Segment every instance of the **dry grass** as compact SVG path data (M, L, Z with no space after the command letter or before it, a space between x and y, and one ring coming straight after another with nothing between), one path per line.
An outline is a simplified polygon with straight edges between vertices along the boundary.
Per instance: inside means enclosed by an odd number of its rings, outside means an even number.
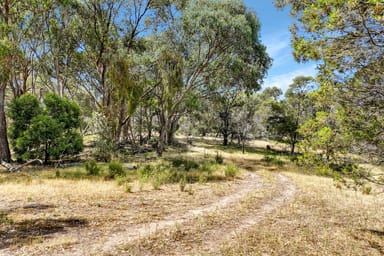
M298 189L295 201L271 214L259 225L246 233L239 236L228 245L222 247L221 254L226 255L384 255L384 195L376 196L364 195L358 192L347 190L340 190L335 187L332 179L289 172L284 174L294 181Z
M124 186L119 186L117 182L112 180L94 179L72 179L52 178L52 170L49 178L40 177L36 177L32 174L12 174L0 183L0 211L2 215L0 223L0 255L20 255L36 253L46 255L50 255L59 250L89 243L94 243L96 238L101 244L103 239L130 226L161 220L172 215L178 215L190 210L212 203L224 196L234 193L241 181L229 182L209 182L202 184L188 184L188 192L181 192L178 184L163 185L160 190L154 190L150 184L142 184L137 181L132 182L132 193L127 193ZM3 177L10 174L2 174ZM88 248L84 248L85 253Z
M170 150L165 157L185 157L198 161L212 159L219 152L227 163L233 162L239 167L259 174L259 186L253 187L244 172L234 179L224 179L224 165L216 165L213 174L223 178L201 183L187 184L187 192L181 192L178 184L163 185L156 191L151 184L139 182L133 173L121 185L115 180L106 180L102 177L83 177L82 170L77 173L76 169L66 178L56 177L55 170L34 171L15 174L0 174L0 255L88 255L93 252L97 255L280 255L384 255L384 194L366 195L350 190L336 188L332 179L310 175L311 171L294 170L281 155L263 151L267 144L259 141L251 145L259 148L243 154L236 148L223 150L211 141L195 140L188 154L181 154L176 150ZM135 240L120 245L112 251L95 253L94 246L102 245L116 235L133 227L177 219L183 223L167 227ZM184 214L199 209L203 209L238 192L246 186L254 189L234 203L197 216ZM284 196L287 186L279 181L277 171L291 169L283 173L296 188L295 197L270 211L263 210L277 198ZM265 154L284 161L283 166L277 166L263 161ZM279 145L267 143L282 151ZM127 185L131 193L127 193ZM258 222L252 223L257 218Z

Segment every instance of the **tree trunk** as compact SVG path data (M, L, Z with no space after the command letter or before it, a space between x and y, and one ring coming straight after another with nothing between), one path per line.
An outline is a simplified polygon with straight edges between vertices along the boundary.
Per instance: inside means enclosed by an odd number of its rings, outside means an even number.
M293 155L295 151L295 145L297 141L297 133L295 132L292 139L290 145L291 143L290 147L291 146L290 154Z
M11 161L11 157L8 140L7 135L7 128L5 112L5 91L6 87L4 85L0 86L0 160L7 161L5 162L9 162Z
M227 111L223 111L225 112L220 113L220 117L222 120L222 125L221 132L223 136L223 145L226 146L228 145L228 140L230 133L230 113Z
M127 107L126 97L123 97L121 100L119 108L119 115L117 127L115 133L115 143L117 143L121 142L121 136L123 128L123 127L126 123L125 119L124 121L127 111Z
M167 144L170 145L174 144L175 140L175 134L179 127L178 123L179 119L179 117L175 117L174 119L169 121L168 123L170 124L167 133Z
M293 141L291 144L291 149L290 154L293 155L295 151L295 144Z
M227 132L223 132L223 145L226 146L228 145L228 136L229 136Z
M161 157L163 152L164 152L165 147L165 143L167 142L168 119L162 113L160 114L159 115L159 123L160 125L158 142L157 147L157 153L158 157Z

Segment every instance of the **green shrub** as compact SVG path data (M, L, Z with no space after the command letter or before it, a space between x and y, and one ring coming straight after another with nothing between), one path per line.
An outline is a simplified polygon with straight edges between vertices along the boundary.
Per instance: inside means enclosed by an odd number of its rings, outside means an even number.
M215 162L219 164L223 164L224 160L225 159L221 156L222 155L217 152L216 156L215 157Z
M96 160L92 159L87 161L84 164L85 169L88 175L99 175L101 170L99 166L97 164Z
M60 172L60 177L64 178L65 179L77 180L85 178L86 173L84 173L84 169L82 168L76 168L74 169L64 170Z
M199 168L199 164L196 161L187 159L180 157L169 160L172 162L172 166L179 168L183 167L186 171L190 171L190 170Z
M9 218L5 212L0 212L0 224L13 224L14 222L13 220Z
M131 180L123 174L123 175L118 176L114 178L119 186L123 185L124 184L125 184Z
M152 177L151 182L152 185L155 190L156 190L160 189L161 185L165 182L166 179L164 179L165 177L158 173L158 174Z
M111 161L109 164L109 175L111 178L122 177L126 176L126 173L124 171L122 166L119 162L115 161Z
M147 164L146 165L139 167L138 172L138 177L141 182L146 182L153 174L155 170L153 165Z
M210 175L214 172L215 167L216 167L214 163L206 161L204 162L200 165L200 169L198 169L202 172L206 172L209 176Z
M331 176L335 177L338 175L334 175L334 173L332 169L327 165L318 165L320 166L316 166L315 168L317 175L324 176Z
M185 191L185 189L187 182L185 175L181 180L180 178L179 185L180 191L183 192Z
M271 165L283 166L285 162L280 159L274 156L264 156L264 159L263 157L262 161L267 163Z
M199 183L202 184L206 183L208 180L208 175L204 173L202 173L201 175L200 173L199 179Z
M239 172L239 168L233 164L231 163L227 165L224 171L225 177L232 177L232 178L236 176Z
M24 160L37 158L44 159L45 163L52 159L58 159L64 156L72 156L77 154L83 150L83 143L82 138L78 130L80 126L80 108L75 102L59 96L55 94L47 94L44 98L44 105L40 106L39 101L34 95L26 94L10 102L9 108L9 115L12 120L12 124L10 128L10 137L17 160Z

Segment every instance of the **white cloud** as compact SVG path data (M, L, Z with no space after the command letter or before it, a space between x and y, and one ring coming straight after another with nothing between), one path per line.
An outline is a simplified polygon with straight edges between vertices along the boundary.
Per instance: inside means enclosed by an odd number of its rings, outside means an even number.
M267 51L269 55L273 58L275 58L279 56L281 52L285 52L290 49L290 41L288 40L278 40L280 41L270 42L266 43L267 47Z
M263 40L264 46L265 44L267 48L267 52L269 55L273 60L273 66L276 67L282 66L286 64L293 59L292 55L292 51L290 39L290 33L286 31L281 31L281 32L270 34Z
M281 89L284 93L288 88L290 84L292 84L294 78L298 76L315 76L317 72L316 68L316 64L312 64L312 65L301 68L291 71L287 73L276 75L269 77L265 80L263 88L270 87L277 87Z

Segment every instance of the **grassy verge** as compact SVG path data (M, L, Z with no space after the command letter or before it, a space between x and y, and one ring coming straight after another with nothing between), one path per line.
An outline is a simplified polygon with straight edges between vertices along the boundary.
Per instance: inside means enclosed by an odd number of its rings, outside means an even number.
M296 200L291 204L276 211L270 215L259 225L246 233L237 236L233 242L222 247L221 254L226 255L384 255L384 211L384 196L372 196L349 190L340 190L334 187L333 179L290 172L284 174L293 180L297 186Z

